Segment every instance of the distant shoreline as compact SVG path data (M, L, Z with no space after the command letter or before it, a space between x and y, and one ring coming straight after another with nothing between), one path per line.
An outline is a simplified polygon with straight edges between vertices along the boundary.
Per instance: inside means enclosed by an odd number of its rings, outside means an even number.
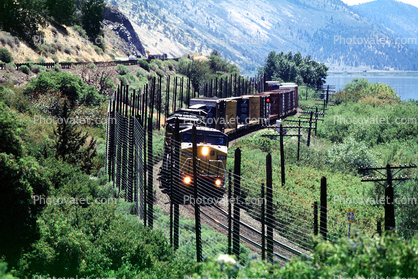
M354 75L373 76L392 76L390 75L397 76L406 75L413 76L417 75L418 77L418 71L377 71L357 72L344 72L346 71L340 72L332 72L328 71L328 75L341 75L350 76Z

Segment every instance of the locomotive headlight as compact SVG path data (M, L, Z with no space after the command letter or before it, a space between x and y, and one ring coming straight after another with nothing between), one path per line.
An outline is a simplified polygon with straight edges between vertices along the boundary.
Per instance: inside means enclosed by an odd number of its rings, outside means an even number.
M222 181L220 179L216 179L215 181L215 185L219 187L220 185L221 187Z
M185 176L187 177L184 177L183 182L186 184L190 184L191 182L191 178L189 176Z
M205 145L202 149L202 154L203 156L207 156L209 153L209 148L206 146Z

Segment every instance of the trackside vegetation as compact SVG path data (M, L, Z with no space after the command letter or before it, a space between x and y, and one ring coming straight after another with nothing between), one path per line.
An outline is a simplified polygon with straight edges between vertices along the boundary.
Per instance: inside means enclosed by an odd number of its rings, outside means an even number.
M146 228L132 213L132 204L126 203L104 173L106 126L94 123L64 125L47 119L71 117L75 119L106 117L107 96L97 87L89 85L80 78L65 72L47 71L40 74L23 87L6 84L0 84L0 269L0 278L68 277L91 278L216 278L294 278L379 277L407 278L418 274L418 237L413 235L418 229L417 205L396 205L397 232L379 237L375 232L375 222L383 220L384 212L380 205L359 205L351 239L346 237L346 205L329 200L329 217L336 222L328 229L336 242L326 242L306 233L306 238L313 247L312 258L296 258L282 266L276 261L269 263L258 259L243 245L241 261L226 255L205 258L203 263L195 263L193 222L181 219L180 228L184 241L177 252L169 245L169 218L156 207L154 229ZM376 85L366 84L362 81L355 81L346 88L355 87L356 97L352 97L349 90L340 94L340 104L330 108L324 122L319 124L317 136L313 138L310 149L302 144L301 160L296 161L297 140L291 137L285 144L287 182L283 188L280 183L279 151L277 142L260 136L264 131L240 140L231 149L227 168L232 168L233 152L238 146L243 152L243 172L247 179L259 185L265 181L265 156L269 152L273 155L275 197L281 204L282 210L274 213L278 219L293 215L296 221L306 217L301 211L311 211L311 204L319 199L319 181L322 175L328 178L330 198L337 194L343 197L370 197L383 194L380 186L361 182L358 166L362 164L416 163L418 156L417 138L418 124L372 126L369 122L357 125L333 121L334 117L349 118L376 115L391 119L396 117L411 118L416 114L418 102L400 102L388 87L383 95L376 96ZM156 74L163 76L180 73L193 80L193 75L201 70L209 76L219 76L236 72L237 68L214 52L208 61L193 65L193 61L184 59L178 62L156 61L149 64L142 63L135 73L126 67L119 67L115 76L138 88ZM205 252L210 254L220 250L226 251L227 238L202 225ZM418 191L416 170L410 170L411 179L395 188L396 197L411 196ZM243 191L250 197L258 197L260 191L244 187ZM156 146L163 146L163 131L156 135ZM207 76L197 78L194 85L200 86ZM72 202L53 202L58 197ZM157 148L155 156L161 156L161 148ZM256 210L249 209L249 214L256 214ZM285 230L278 232L287 237ZM286 207L285 200L293 206ZM295 221L293 226L301 225Z

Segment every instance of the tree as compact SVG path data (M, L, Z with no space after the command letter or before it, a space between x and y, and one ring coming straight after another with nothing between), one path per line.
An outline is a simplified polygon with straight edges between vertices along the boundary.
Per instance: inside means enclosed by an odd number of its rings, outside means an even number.
M38 29L39 25L44 26L45 24L45 6L43 0L23 0L19 1L7 0L2 0L0 3L0 28L13 34L18 36L22 39L26 41L29 45L34 46L34 40L35 36L40 36L41 34Z
M60 120L54 133L57 138L55 144L55 158L58 160L62 160L74 165L78 166L85 172L89 174L93 167L93 159L96 155L96 140L92 139L88 142L88 134L87 132L83 135L81 130L77 132L77 124L74 120L69 118L69 111L68 104L65 102ZM82 147L87 143L89 144L86 148Z
M98 39L102 32L102 22L104 19L103 9L105 8L104 0L89 0L83 3L82 10L82 24L89 38L95 45L102 46L103 44Z
M292 52L286 54L282 52L278 53L271 51L268 55L264 66L259 69L259 73L261 74L265 73L267 80L274 80L288 82L294 82L300 85L305 84L312 87L316 87L324 84L328 69L323 63L319 63L310 59L310 55L303 58L300 52L293 55Z
M4 255L9 263L14 265L18 259L22 250L27 247L37 236L36 221L36 217L42 206L35 206L32 199L33 195L45 195L49 187L39 165L34 158L24 155L23 151L24 149L20 134L24 132L24 126L17 120L16 116L7 106L0 102L0 200L0 255Z
M58 24L61 24L70 25L74 23L75 19L76 8L74 0L46 0L46 6L48 10L48 15L54 19Z

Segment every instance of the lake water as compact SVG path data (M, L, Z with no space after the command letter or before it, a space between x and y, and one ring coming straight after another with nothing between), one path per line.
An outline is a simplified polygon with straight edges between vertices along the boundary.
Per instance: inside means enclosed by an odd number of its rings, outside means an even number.
M366 78L369 82L373 83L377 82L386 84L394 88L395 92L400 96L401 100L405 100L412 99L418 100L418 72L394 73L377 73L360 72L356 73L329 73L329 74L326 80L326 84L335 85L337 91L343 89L346 83L351 82L355 78Z

